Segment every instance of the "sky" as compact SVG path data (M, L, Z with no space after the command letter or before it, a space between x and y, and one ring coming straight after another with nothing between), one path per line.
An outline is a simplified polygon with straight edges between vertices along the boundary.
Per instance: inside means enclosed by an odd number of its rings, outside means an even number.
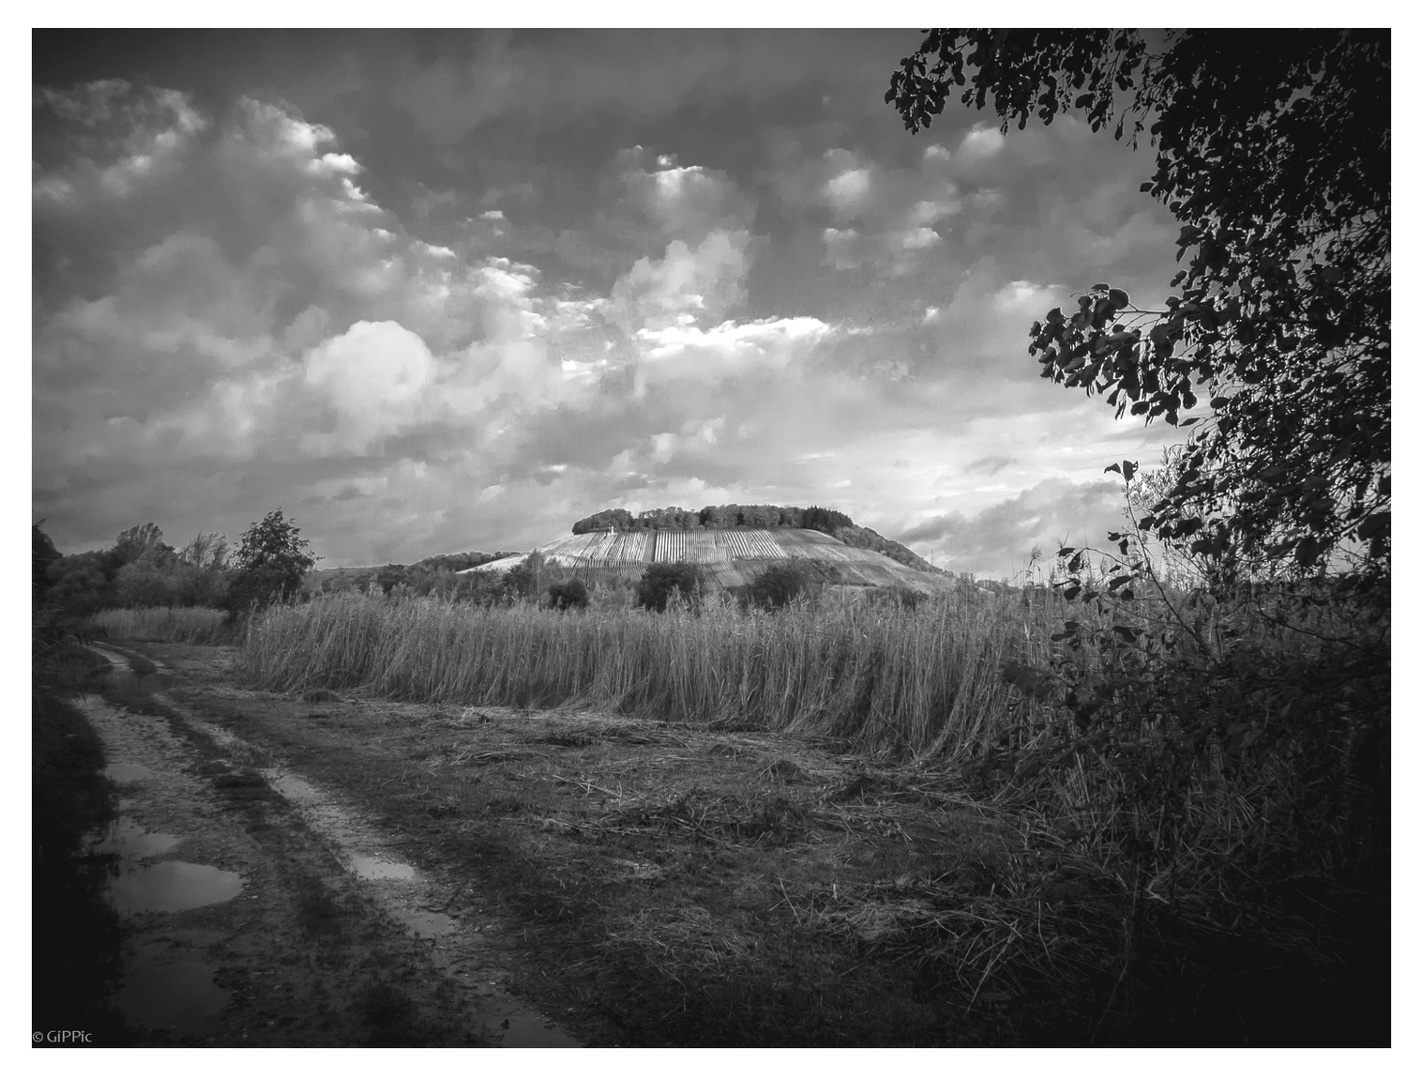
M152 520L176 547L202 532L240 533L279 506L329 567L415 561L438 552L524 550L566 534L575 520L602 509L753 503L831 506L950 570L1006 579L1026 568L1032 549L1103 540L1121 521L1119 481L1103 467L1126 458L1152 467L1173 430L1116 418L1103 401L1043 380L1026 348L1030 323L1100 281L1124 287L1142 307L1164 298L1179 228L1140 188L1153 161L1067 117L1002 136L993 116L952 104L927 132L911 135L884 99L890 74L921 38L914 31L54 32L35 37L33 60L32 512L64 553L109 547L123 529Z

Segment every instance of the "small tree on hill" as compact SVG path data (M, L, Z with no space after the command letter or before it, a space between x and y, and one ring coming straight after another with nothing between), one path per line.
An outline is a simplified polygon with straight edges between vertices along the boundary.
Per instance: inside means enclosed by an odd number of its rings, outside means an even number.
M677 595L694 608L698 605L704 589L704 583L700 569L695 563L679 562L653 564L645 571L636 588L636 602L638 606L663 613Z
M753 605L767 611L779 610L805 594L810 584L810 577L806 568L800 560L792 559L787 562L773 564L755 576L748 589L748 598Z
M548 604L558 610L577 609L586 609L589 605L589 598L586 584L578 578L562 582L555 582L547 587Z
M299 595L303 577L316 563L317 557L311 554L309 541L301 539L296 523L284 519L282 510L278 508L244 532L235 560L237 570L231 581L224 605L230 614L236 615L249 609L286 601Z

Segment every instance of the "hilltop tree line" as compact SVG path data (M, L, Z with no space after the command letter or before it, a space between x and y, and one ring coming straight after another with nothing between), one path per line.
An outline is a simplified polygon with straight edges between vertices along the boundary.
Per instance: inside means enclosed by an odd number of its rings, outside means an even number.
M738 527L810 529L829 535L849 546L878 552L909 568L931 571L935 568L902 544L883 537L874 530L856 525L849 516L836 510L815 506L804 508L790 506L725 504L705 507L698 511L672 507L646 510L635 515L623 508L606 509L576 522L572 529L574 535L600 531L626 532L655 529L681 530L734 528Z
M598 531L633 531L649 529L667 529L730 528L736 527L813 529L831 535L836 528L854 527L850 517L836 510L813 506L808 509L790 506L725 504L705 507L697 511L674 506L643 511L635 515L623 508L604 510L574 523L574 535Z

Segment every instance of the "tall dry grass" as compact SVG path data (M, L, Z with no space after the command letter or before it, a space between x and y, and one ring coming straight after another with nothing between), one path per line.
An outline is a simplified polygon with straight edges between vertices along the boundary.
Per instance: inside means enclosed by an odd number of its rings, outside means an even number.
M798 606L771 615L712 601L698 612L594 611L566 614L529 605L481 608L426 598L401 600L346 593L260 614L249 625L241 659L247 678L262 688L285 691L315 687L359 687L400 700L546 706L572 705L659 718L843 738L862 748L951 755L996 737L1005 724L1020 725L998 671L1004 659L1043 661L1052 613L1002 596L945 598L915 611L870 605Z
M186 608L156 607L116 609L102 611L93 616L90 624L93 630L107 637L143 641L174 642L193 644L225 644L233 642L234 630L224 623L224 613L216 609L196 607Z

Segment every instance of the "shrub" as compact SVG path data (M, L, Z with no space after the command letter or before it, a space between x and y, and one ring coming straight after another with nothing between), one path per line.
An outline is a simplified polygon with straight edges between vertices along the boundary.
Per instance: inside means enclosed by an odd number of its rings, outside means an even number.
M693 608L697 607L705 587L700 568L693 563L683 562L653 564L648 567L637 584L636 601L638 606L663 613L677 595Z
M559 610L574 609L586 609L589 604L588 590L585 583L578 578L563 582L557 582L548 586L547 593L549 605Z
M750 603L764 610L779 610L804 595L810 584L809 573L799 560L792 559L788 562L774 564L757 574L749 585L747 595Z
M905 585L895 585L889 591L889 595L893 604L909 611L915 611L922 604L931 598L928 594L911 588Z

